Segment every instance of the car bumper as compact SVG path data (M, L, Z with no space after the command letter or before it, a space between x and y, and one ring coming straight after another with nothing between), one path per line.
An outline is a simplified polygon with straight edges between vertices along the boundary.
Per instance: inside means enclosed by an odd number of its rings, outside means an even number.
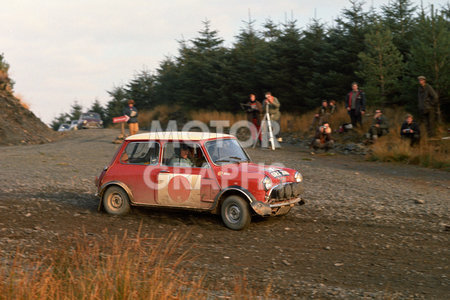
M275 186L268 192L264 202L260 201L253 201L251 205L256 214L263 216L277 215L281 214L292 207L297 203L301 205L305 203L303 199L299 196L303 191L302 183L291 182L280 184Z
M102 128L103 126L103 124L96 122L89 122L85 123L82 123L80 126L81 128L86 129L91 129Z
M281 214L292 207L296 204L302 205L306 202L300 197L296 197L298 198L289 199L282 201L270 204L271 203L266 203L259 201L255 201L250 204L252 208L255 213L261 216L274 216L280 214Z

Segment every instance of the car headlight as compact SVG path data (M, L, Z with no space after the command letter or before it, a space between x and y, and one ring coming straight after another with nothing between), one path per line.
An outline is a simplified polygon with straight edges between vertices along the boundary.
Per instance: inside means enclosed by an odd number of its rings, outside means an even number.
M262 181L263 186L266 191L270 189L271 188L273 184L271 179L269 178L271 177L265 176L263 180Z
M294 176L294 177L296 181L297 182L301 182L303 181L303 177L301 173L300 172L296 172Z

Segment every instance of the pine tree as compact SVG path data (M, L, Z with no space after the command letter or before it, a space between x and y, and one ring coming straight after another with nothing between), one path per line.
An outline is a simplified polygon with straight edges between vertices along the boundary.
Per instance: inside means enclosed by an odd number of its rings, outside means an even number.
M303 87L303 74L300 68L303 58L301 51L301 44L302 34L300 30L297 26L295 19L284 23L281 35L275 40L269 43L271 59L263 78L263 82L267 89L271 91L280 101L282 110L287 109L298 109L303 105L301 100Z
M134 100L136 107L147 109L151 109L153 105L154 91L156 79L154 75L148 70L144 69L135 75L133 79L126 85L126 91L127 97Z
M339 58L343 73L347 75L352 75L357 68L358 62L358 55L364 48L364 37L367 32L368 25L367 23L368 13L363 10L364 1L353 0L349 0L351 7L344 9L342 13L344 18L338 18L336 21L338 25L337 35L333 37L337 39L342 39L341 44L343 51L340 53Z
M168 57L162 61L158 69L157 70L157 74L155 78L155 88L154 101L156 105L162 104L171 105L175 104L178 100L177 95L177 90L179 86L179 68L174 59Z
M342 12L343 16L336 19L336 24L329 29L327 36L328 47L327 51L328 55L328 71L326 75L327 82L334 86L329 90L334 90L337 100L343 100L346 94L351 87L351 83L355 81L359 82L361 87L360 79L355 73L358 68L358 54L364 50L364 36L367 32L368 28L368 13L363 10L364 1L350 0L351 8L345 8Z
M392 35L389 29L384 29L381 24L377 24L372 32L365 35L365 50L358 55L360 60L360 71L356 72L358 76L364 79L368 102L373 105L391 105L398 103L398 98L396 95L400 89L399 86L399 78L402 74L404 66L401 54L393 43Z
M78 120L80 117L82 113L83 109L82 105L79 104L78 101L76 101L71 105L71 109L69 114L70 120Z
M382 10L383 16L383 21L384 25L388 27L392 33L393 37L393 42L401 53L405 59L408 54L410 46L410 42L414 35L413 29L415 24L415 20L414 15L417 9L417 7L412 4L411 0L392 0L394 1L389 1L387 5L380 6Z
M230 60L227 64L227 90L231 99L239 99L240 102L246 102L250 93L256 94L258 98L261 98L263 90L262 79L267 71L267 62L271 60L267 56L267 45L259 33L254 28L254 20L250 20L246 24L247 26L241 30L238 36L236 36L236 42L231 50L230 56ZM230 109L235 110L231 106Z
M263 25L264 29L263 34L265 41L271 43L269 42L274 42L281 36L282 32L279 28L279 27L273 20L269 19L267 19L265 23Z
M180 45L180 57L178 58L179 70L179 85L177 96L179 103L188 108L206 108L222 110L228 109L230 99L225 95L226 79L224 75L228 58L228 52L222 45L224 40L219 38L217 30L211 30L209 21L205 21L203 30L199 31L199 37L193 39L189 42L192 46L183 41Z
M3 54L0 54L0 90L3 90L12 93L14 85L14 81L10 78L8 73L9 71L10 66L4 59L4 58Z
M334 81L329 79L327 75L330 66L329 63L333 55L333 51L329 51L330 47L326 38L326 30L324 24L320 23L318 19L313 19L312 23L303 31L303 38L301 42L301 62L299 66L299 71L303 82L301 96L303 99L305 108L310 109L320 105L320 101L324 99L330 100L335 98Z
M95 99L94 103L92 105L89 109L89 111L98 113L99 114L101 119L104 120L105 120L105 115L106 117L105 110L101 104L98 99Z
M115 117L118 117L123 115L123 110L124 110L127 98L128 98L126 90L121 86L117 87L113 87L112 91L108 91L108 93L111 97L112 99L107 103L106 108L106 115L104 121L104 125L106 126L112 123L112 119Z

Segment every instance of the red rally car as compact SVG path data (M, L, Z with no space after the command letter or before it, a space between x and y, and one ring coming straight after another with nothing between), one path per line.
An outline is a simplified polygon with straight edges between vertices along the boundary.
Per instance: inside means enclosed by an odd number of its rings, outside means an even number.
M234 136L226 134L195 132L150 132L131 136L126 139L110 163L96 180L99 199L99 208L111 214L121 215L129 212L131 206L155 206L209 211L215 214L220 214L225 225L232 230L243 230L251 223L251 215L270 216L287 214L294 205L305 203L301 198L303 177L300 172L288 168L252 163L248 155Z

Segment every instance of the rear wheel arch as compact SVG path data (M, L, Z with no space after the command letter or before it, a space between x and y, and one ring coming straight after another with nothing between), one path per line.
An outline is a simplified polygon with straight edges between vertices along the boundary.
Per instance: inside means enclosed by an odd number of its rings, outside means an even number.
M131 210L130 199L126 191L121 187L117 185L109 185L105 190L100 202L107 213L115 215L122 215L127 214Z
M113 187L118 187L124 190L128 197L131 206L134 202L134 198L130 188L125 184L119 181L113 181L105 184L100 188L100 193L99 191L98 195L100 199L98 209L100 211L104 209L103 204L105 192L110 188Z

